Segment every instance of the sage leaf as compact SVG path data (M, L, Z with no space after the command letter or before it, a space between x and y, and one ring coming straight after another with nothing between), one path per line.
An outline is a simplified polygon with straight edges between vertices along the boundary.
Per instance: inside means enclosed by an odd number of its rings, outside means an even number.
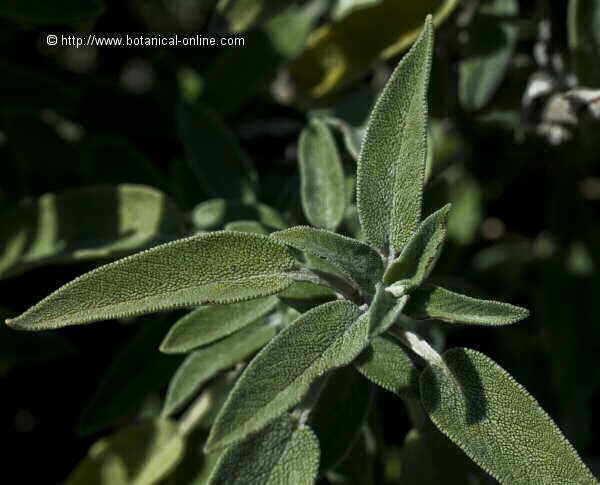
M184 234L185 229L183 216L168 197L156 189L140 185L123 184L116 186L99 186L74 189L57 194L46 194L36 200L23 202L15 208L0 215L0 277L13 276L42 265L108 258L122 256L135 250L145 248L180 237Z
M380 280L383 270L383 261L379 254L367 244L329 231L317 229L306 226L298 226L271 234L272 238L296 249L306 252L324 259L352 278L366 294L373 294L375 282Z
M275 328L262 321L259 321L215 343L192 352L182 363L170 382L163 410L163 415L168 416L178 411L192 399L206 382L220 372L233 366L261 348L275 335Z
M87 273L62 287L15 319L6 323L17 329L39 330L154 312L171 308L196 306L203 303L219 304L236 302L274 294L286 288L293 281L285 274L296 264L283 246L270 238L260 235L227 231L199 235L165 244L109 264Z
M366 422L373 399L373 386L365 379L350 365L335 371L327 380L325 388L320 395L318 401L310 414L309 422L318 437L321 450L320 473L324 473L335 468L345 457L357 441Z
M583 463L572 446L551 419L532 396L503 369L485 355L469 349L452 349L442 354L447 367L430 367L424 370L419 381L423 405L436 426L464 451L473 460L501 483L515 485L529 485L533 483L556 484L574 483L581 484L594 484L598 483Z
M170 353L184 353L198 347L206 345L229 335L245 327L273 310L278 303L278 299L272 296L249 301L226 305L212 305L199 308L189 313L176 322L166 336L160 347L161 352Z
M419 397L419 371L410 355L395 338L389 335L382 335L373 339L370 344L359 357L355 364L357 370L373 383L401 397L412 398Z
M246 440L227 449L218 461L215 469L207 485L312 485L316 481L319 464L319 443L313 431L305 425L298 425L294 419L288 415L284 415L257 434L250 437Z
M4 1L0 3L0 17L4 17L18 22L40 24L61 24L76 23L95 18L102 14L105 10L105 6L103 0L62 0L59 2L49 3L43 0L19 0L18 2L14 1Z
M438 319L446 322L477 325L489 325L493 326L513 324L527 317L530 313L526 309L513 305L501 302L474 298L453 292L438 286L418 288L411 295L404 312L414 318Z
M375 295L369 307L368 314L371 336L377 336L387 331L395 322L403 310L408 300L408 295L401 295L398 299L389 293L382 284L378 284Z
M298 404L314 380L330 370L349 364L368 343L368 320L360 315L359 307L347 301L335 301L315 308L303 314L264 348L247 367L230 394L211 431L206 447L209 451L228 446L261 429L295 405Z
M300 138L298 152L301 182L301 196L302 206L307 219L314 226L334 231L343 219L345 208L345 190L344 175L340 156L334 139L326 123L318 118L313 118L302 132Z
M280 214L274 209L266 204L258 203L243 203L239 201L222 199L217 198L205 201L197 205L192 211L191 216L192 222L197 230L212 230L224 228L228 223L243 220L255 220L270 230L278 230L285 229L288 225Z
M157 420L142 423L122 429L116 434L98 441L90 449L87 455L67 479L66 485L151 485L160 482L176 465L183 455L184 449L183 439L178 433L176 424L166 420Z
M426 279L435 265L441 252L445 240L450 204L428 216L409 240L397 259L395 259L385 272L383 280L385 284L391 284L401 280L407 280L407 291L422 284Z
M78 430L83 436L99 432L115 424L124 418L137 412L151 393L160 391L168 382L183 359L179 356L170 356L157 354L156 350L171 324L168 318L154 317L152 322L144 322L136 335L120 349L109 366L91 400L85 408L78 425Z
M488 103L497 90L505 75L513 55L518 39L518 27L507 18L518 14L518 0L494 0L488 4L482 6L469 29L469 42L467 46L467 56L459 65L459 98L463 107L472 111L480 109Z
M330 289L314 283L303 281L296 281L285 290L277 295L281 302L302 313L314 307L336 299L335 293Z
M433 26L430 15L420 36L395 70L376 103L369 119L358 163L357 176L357 200L360 219L367 241L376 247L387 250L388 243L394 251L399 251L410 236L418 227L421 216L422 197L427 150L427 94L433 46Z
M237 199L247 202L255 201L256 181L256 174L249 158L242 150L236 138L224 124L217 114L197 103L193 105L182 102L177 107L177 118L180 137L184 145L186 154L186 160L203 188L210 196Z

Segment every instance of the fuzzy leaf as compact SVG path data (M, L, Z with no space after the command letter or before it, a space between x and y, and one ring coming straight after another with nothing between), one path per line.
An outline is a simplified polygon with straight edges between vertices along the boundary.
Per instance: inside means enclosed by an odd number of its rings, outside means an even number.
M63 24L80 22L98 17L106 9L103 0L63 0L52 2L51 3L44 0L3 0L0 4L0 17L4 17L12 20L26 23L43 24Z
M368 313L370 324L370 332L371 336L377 336L387 331L394 323L403 310L408 300L408 295L403 295L397 298L388 292L382 284L378 283L376 293L369 307Z
M316 481L319 464L319 443L314 433L305 424L299 427L292 417L285 415L275 421L259 433L240 443L227 449L218 462L215 470L211 476L208 485L311 485Z
M294 266L294 261L281 245L265 236L244 233L226 232L216 232L174 241L106 265L87 273L62 287L15 319L6 323L17 329L41 330L159 311L172 308L196 306L203 303L220 304L241 301L277 293L292 283L285 273Z
M326 386L310 415L310 425L318 437L321 450L321 459L320 466L321 474L333 469L340 463L349 452L357 440L367 419L372 401L374 388L351 365L335 371L327 381Z
M177 116L179 132L186 151L186 160L206 192L211 196L238 199L248 202L254 201L255 197L256 174L250 160L240 147L237 139L224 124L217 114L197 104L191 105L182 102L178 105Z
M451 323L457 323L479 325L506 325L515 323L527 317L529 313L527 309L505 303L489 300L482 300L459 294L437 286L418 288L411 295L404 312L414 318L425 318L436 319Z
M150 485L158 483L167 475L182 457L184 449L183 438L178 434L176 424L162 419L151 422L146 422L122 429L116 434L98 441L90 449L87 456L83 459L66 481L66 485Z
M300 135L298 153L300 169L302 206L307 219L314 226L331 230L335 230L342 220L345 209L345 193L344 176L340 156L334 139L326 123L314 117Z
M467 46L467 56L459 65L459 95L461 103L467 110L475 111L485 106L496 92L506 73L513 55L518 38L518 27L504 17L517 16L518 8L518 0L494 0L481 8L480 14L474 20L469 32L469 42Z
M380 279L383 272L383 263L381 258L375 250L366 244L356 240L329 231L316 229L306 226L299 226L275 233L270 236L277 240L296 249L310 253L331 263L353 279L365 293L370 294L374 293L374 283Z
M161 341L164 337L170 325L169 319L154 317L153 322L144 322L137 334L117 354L108 368L91 400L84 410L79 423L78 430L81 434L86 435L96 433L114 425L125 417L130 416L138 411L142 406L149 394L160 391L167 383L177 368L181 364L182 358L178 356L159 355L156 350Z
M503 484L515 485L576 483L581 485L598 483L583 463L574 449L551 419L532 396L503 369L485 355L469 349L451 349L442 356L448 368L428 368L424 370L420 379L422 401L433 422L474 461Z
M395 70L375 105L369 120L358 164L357 197L360 220L367 240L377 248L387 249L388 244L398 252L418 226L421 216L421 206L427 150L427 97L433 45L433 28L431 17L428 17L420 37Z
M285 304L295 309L300 312L304 312L314 307L336 299L335 293L330 289L314 283L303 281L296 281L285 290L277 295L280 300Z
M402 397L418 397L418 369L411 358L409 353L392 337L387 335L383 335L373 339L369 345L357 360L356 367L364 376L374 383L383 388Z
M0 276L4 277L18 274L41 265L72 262L121 256L136 250L181 237L184 233L184 218L169 198L156 189L140 185L123 184L116 186L100 186L75 189L56 194L47 194L34 201L27 201L0 216Z
M259 321L213 344L195 351L190 354L181 365L171 380L164 406L163 415L170 415L178 411L191 400L205 383L219 372L229 368L251 355L265 345L276 333L274 327Z
M411 288L420 286L429 275L435 265L440 254L445 240L450 204L426 218L404 247L399 256L386 270L383 280L385 284L391 284L401 280L407 280L406 285Z
M368 343L368 319L361 317L357 306L347 301L335 301L315 308L305 313L268 344L247 367L230 394L211 431L206 448L212 450L230 445L259 430L297 404L308 390L313 381L329 370L349 364Z
M209 344L233 333L250 324L274 309L278 302L277 297L268 297L239 303L224 305L213 305L199 308L187 314L175 323L163 341L160 347L161 352L170 353L184 353L201 346Z

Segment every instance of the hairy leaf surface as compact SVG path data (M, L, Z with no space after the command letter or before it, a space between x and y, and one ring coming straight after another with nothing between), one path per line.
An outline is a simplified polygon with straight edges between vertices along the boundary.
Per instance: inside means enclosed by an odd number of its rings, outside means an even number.
M286 288L292 282L285 274L295 263L284 247L272 239L261 235L231 232L216 232L183 239L148 250L101 267L86 274L65 285L15 319L6 321L9 325L21 329L40 330L127 316L137 315L171 308L196 306L203 303L231 303L274 294Z
M374 283L380 279L383 272L383 262L378 253L368 245L359 241L329 231L316 229L306 226L298 226L282 231L273 233L271 237L298 250L305 251L328 261L348 275L368 294L372 294L374 290Z
M384 277L384 283L391 284L400 280L408 280L406 283L408 287L413 288L421 285L429 275L434 266L441 252L445 240L450 204L427 217L423 222L416 233L411 237L397 259L387 268Z
M298 426L297 422L288 415L284 415L256 434L244 441L227 449L219 460L208 484L213 485L312 485L316 481L319 464L319 443L313 431L305 425Z
M489 300L483 300L456 293L437 286L419 288L413 292L405 308L405 313L414 318L425 318L438 319L446 322L479 325L506 325L515 323L527 317L529 313L527 309L505 303Z
M370 325L370 332L371 336L377 336L387 331L395 322L403 310L408 300L408 295L403 295L397 298L387 291L384 285L378 283L375 295L369 307L368 313Z
M300 137L298 154L300 167L302 207L308 220L312 225L334 231L342 220L345 208L345 193L344 176L340 156L334 139L326 123L317 118L313 118L302 132Z
M329 370L349 364L368 343L368 320L361 316L357 306L347 301L336 301L325 304L306 312L268 344L252 361L241 376L216 420L207 443L207 449L211 450L230 445L259 430L300 402L314 380Z
M183 216L168 197L158 190L140 185L125 184L116 186L99 186L74 189L57 194L46 194L36 200L23 202L13 210L0 214L0 276L4 277L18 274L41 265L72 262L121 256L136 250L181 237L185 232Z
M206 345L229 335L250 324L273 310L278 303L278 299L273 296L239 303L224 305L213 305L199 308L184 316L174 324L162 343L160 347L161 352L170 353L184 353L201 346Z
M576 483L581 485L598 483L583 463L574 449L551 419L532 396L503 369L485 355L469 349L451 349L442 355L448 369L430 367L423 371L420 381L422 401L433 422L473 460L503 484L515 485Z
M398 252L420 223L422 194L427 153L427 94L433 45L433 29L431 17L427 18L422 34L395 70L375 105L369 120L358 164L357 197L360 220L367 240L377 248L387 249L388 244Z
M178 411L192 399L206 382L220 372L233 366L261 348L276 334L275 327L266 324L263 321L259 321L213 344L195 351L188 356L177 370L170 383L162 415L169 415Z

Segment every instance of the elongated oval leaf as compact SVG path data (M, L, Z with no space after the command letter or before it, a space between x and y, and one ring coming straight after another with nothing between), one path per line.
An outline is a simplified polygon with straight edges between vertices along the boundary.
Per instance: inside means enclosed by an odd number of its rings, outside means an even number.
M275 239L296 249L307 252L324 259L331 263L353 279L366 294L373 294L375 282L380 280L383 270L383 264L382 259L376 251L368 245L359 241L329 231L316 229L306 226L299 226L271 234Z
M250 324L274 309L278 302L277 297L268 297L239 303L224 305L213 305L199 308L186 315L176 322L166 336L160 347L161 352L170 353L184 353L201 346L206 345L229 335Z
M184 103L179 103L177 110L177 115L179 132L186 151L186 160L206 192L212 196L238 199L248 202L254 201L255 197L256 174L248 157L242 150L236 138L224 124L217 114L199 104L191 105Z
M91 447L87 455L66 481L66 485L151 485L157 483L168 474L182 457L184 449L183 438L179 435L175 423L165 420L157 420L139 424L125 428L114 435L100 440Z
M448 368L428 368L424 370L420 379L422 401L433 422L473 460L503 484L517 485L544 484L594 484L598 483L551 419L532 396L503 369L485 355L469 349L451 349L442 356Z
M384 285L380 283L377 285L377 289L368 311L370 326L370 332L371 336L376 336L385 332L394 324L404 308L408 300L408 295L401 295L398 299L387 291Z
M29 23L42 24L63 24L79 22L97 17L106 9L102 0L62 0L54 2L48 2L44 0L3 0L0 4L0 17L4 17L12 20Z
M316 481L319 464L319 443L314 433L305 425L298 426L294 419L286 414L275 421L259 433L240 443L227 449L218 462L214 471L207 485L312 485Z
M384 276L384 283L391 284L400 280L407 280L407 286L411 288L420 286L430 274L441 252L445 240L450 204L429 216L423 222L416 233L411 237L397 259L387 269Z
M242 439L249 434L256 432L300 402L314 380L330 370L350 363L368 343L368 320L361 317L357 306L347 301L337 301L322 305L301 315L291 326L284 330L263 349L247 367L235 386L212 428L207 444L209 450L227 446Z
M356 367L366 378L383 388L402 397L418 397L418 385L419 371L409 354L392 336L384 335L373 339L369 345L357 360Z
M18 274L41 265L71 262L122 256L133 251L181 237L185 232L183 216L166 195L156 189L140 185L123 184L116 186L98 186L75 189L56 194L47 194L34 201L26 201L13 210L0 215L0 276L4 277Z
M481 12L474 20L469 32L469 39L467 57L460 64L459 71L460 75L459 96L462 106L469 110L478 110L485 106L496 92L506 73L513 55L518 38L518 27L505 17L517 16L518 10L518 0L494 0L481 8Z
M272 239L261 235L231 232L216 232L183 239L154 248L101 267L86 274L65 285L15 319L6 321L11 326L21 329L39 330L153 312L177 307L196 306L203 303L231 303L277 293L292 283L285 273L294 266L294 261L282 246Z
M309 222L315 226L331 230L335 230L342 220L345 209L345 193L344 176L340 156L334 139L327 125L317 118L313 118L307 127L302 131L299 142L299 158L301 182L301 197L303 210Z
M367 240L374 246L384 249L390 244L393 250L398 251L418 227L421 216L421 206L427 150L427 94L433 46L433 29L431 17L427 18L422 34L397 67L377 101L369 120L358 163L357 198L360 220Z
M164 406L163 415L169 415L175 413L191 400L205 383L219 372L229 368L241 361L264 346L276 333L274 327L259 321L213 344L193 352L183 362L171 380Z
M456 293L437 286L418 288L412 293L405 308L405 313L415 318L425 318L438 319L446 322L479 325L506 325L515 323L527 317L529 313L527 309L505 303L489 300L478 299Z

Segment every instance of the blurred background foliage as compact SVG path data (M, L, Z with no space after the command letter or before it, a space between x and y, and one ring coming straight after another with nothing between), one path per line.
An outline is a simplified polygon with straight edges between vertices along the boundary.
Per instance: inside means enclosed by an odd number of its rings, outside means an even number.
M600 265L600 145L595 137L600 115L600 0L591 0L143 0L0 1L0 315L14 316L65 282L102 262L198 231L229 229L267 232L303 223L297 157L298 134L311 118L320 117L333 129L345 166L348 200L353 200L355 162L369 109L395 65L414 39L426 14L431 12L438 27L431 95L430 153L427 176L427 213L451 200L450 239L434 276L447 286L525 306L533 312L529 320L501 330L449 328L435 321L423 323L437 348L458 344L485 351L514 375L552 415L598 476L600 469L599 409L600 405L600 277L597 270ZM158 353L158 344L182 312L36 334L18 333L0 327L0 427L5 445L4 474L17 473L23 483L60 483L91 450L69 483L121 483L119 459L137 476L146 472L140 458L159 448L178 448L168 424L146 420L157 416L166 385L182 359ZM360 412L372 400L369 424L348 458L322 483L467 483L489 483L459 452L436 432L415 431L400 401L382 391L367 399L362 381L339 393ZM44 32L242 32L245 47L168 49L47 47ZM203 483L214 458L200 453L208 422L189 438L185 454L165 483ZM207 383L216 403L230 386L231 374L222 374ZM348 204L341 232L359 235L356 207ZM285 302L302 306L291 293Z

